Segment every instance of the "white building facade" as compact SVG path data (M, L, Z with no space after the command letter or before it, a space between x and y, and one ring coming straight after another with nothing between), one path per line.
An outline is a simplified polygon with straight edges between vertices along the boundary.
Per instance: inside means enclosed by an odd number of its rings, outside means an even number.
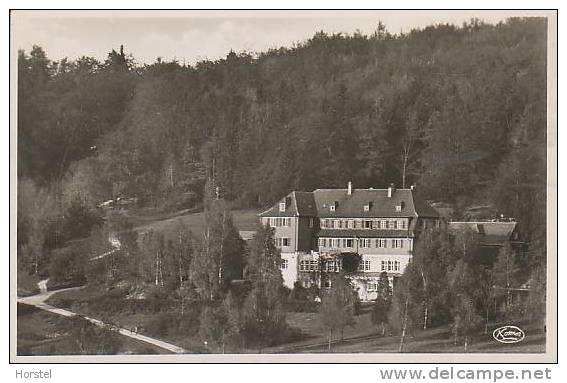
M386 189L353 189L350 183L347 189L318 189L312 192L292 192L259 216L263 224L274 228L274 240L282 255L282 275L286 286L292 289L297 281L307 288L314 283L323 288L330 287L329 273L338 272L342 267L340 260L343 254L359 254L358 271L347 274L357 290L362 301L374 300L377 295L377 284L381 273L385 272L391 281L402 274L413 254L414 242L422 229L430 225L438 226L440 221L438 213L424 201L420 200L414 189L396 189L392 186Z

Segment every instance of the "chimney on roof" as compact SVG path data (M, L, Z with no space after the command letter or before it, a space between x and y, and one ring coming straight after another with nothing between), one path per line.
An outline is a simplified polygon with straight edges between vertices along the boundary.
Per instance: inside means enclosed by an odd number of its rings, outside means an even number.
M352 195L352 182L350 181L348 182L347 195Z
M393 183L391 183L388 188L388 198L392 198L392 196L395 191L395 187Z

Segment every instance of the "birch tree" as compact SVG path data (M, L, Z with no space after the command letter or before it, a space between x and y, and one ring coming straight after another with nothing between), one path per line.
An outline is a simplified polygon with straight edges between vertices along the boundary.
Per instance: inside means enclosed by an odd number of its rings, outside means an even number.
M346 326L352 326L356 323L354 319L357 294L350 281L343 272L339 272L331 278L331 287L323 295L319 312L320 321L323 327L327 329L328 333L328 350L331 351L331 346L333 331L339 332L339 339L342 341L344 337L344 330Z

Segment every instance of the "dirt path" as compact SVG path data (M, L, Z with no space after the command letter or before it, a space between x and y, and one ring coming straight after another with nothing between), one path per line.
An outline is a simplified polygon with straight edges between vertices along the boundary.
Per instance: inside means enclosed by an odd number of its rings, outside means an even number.
M38 283L41 292L39 294L27 297L18 298L18 302L34 306L40 309L59 315L66 317L73 317L79 315L68 310L55 307L45 303L45 301L55 294L60 292L80 289L82 287L75 287L51 291L47 291L47 279ZM186 353L186 350L178 346L153 338L149 337L127 329L112 326L111 329L122 335L153 345L177 354ZM100 327L105 326L105 323L97 319L88 317L83 317L88 321Z

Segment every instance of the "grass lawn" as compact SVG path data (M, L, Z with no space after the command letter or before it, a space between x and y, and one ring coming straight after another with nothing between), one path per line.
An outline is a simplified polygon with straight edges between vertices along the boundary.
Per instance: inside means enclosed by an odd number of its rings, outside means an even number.
M363 313L356 317L356 324L352 327L345 328L343 341L338 341L338 334L333 334L331 353L398 353L400 336L381 336L371 322L369 312ZM277 353L328 353L328 333L318 323L318 313L288 313L288 324L300 328L308 335L307 339L300 341L267 349L266 352ZM526 332L526 337L522 342L514 344L505 344L497 342L492 336L492 330L502 324L491 326L488 335L481 332L476 334L472 343L467 346L467 353L545 353L545 334L539 329L531 325L519 325ZM405 338L404 352L413 353L464 353L463 342L460 338L456 346L454 342L454 337L449 325L446 325L426 330L416 331Z
M398 352L400 337L396 336L380 336L376 327L371 323L370 314L371 305L364 304L354 326L344 328L344 341L339 341L339 334L334 332L331 352L338 353L393 353ZM265 348L263 353L327 353L328 332L319 324L319 317L317 313L305 313L287 312L287 323L292 327L300 330L302 334L301 339L281 345ZM526 334L525 340L516 344L503 344L496 341L492 338L491 330L488 334L479 333L468 347L467 352L476 353L540 353L545 351L545 335L533 326L519 324ZM463 343L460 339L456 346L449 325L423 331L417 331L413 334L408 334L405 341L404 352L417 353L464 353ZM183 336L179 334L158 335L145 331L147 335L159 338L181 346L193 353L207 352L194 331ZM125 327L149 323L157 314L115 314L112 319L114 323ZM78 302L86 300L96 292L84 289L74 291L64 292L50 299L52 304L67 305L73 301ZM88 306L75 303L72 308L81 310L81 306L85 310ZM238 351L245 353L255 353L258 349Z
M188 331L182 334L177 331L169 329L163 333L157 333L151 330L151 323L157 319L159 321L163 320L163 313L153 313L150 308L132 311L127 309L128 303L134 303L118 300L112 305L113 309L101 312L99 308L93 307L93 303L100 297L104 295L105 291L95 288L87 286L85 289L65 291L57 294L49 298L46 303L56 307L65 308L82 315L86 315L101 320L106 323L129 329L137 327L140 334L142 334L177 345L186 349L190 353L204 353L208 351L197 335L198 330ZM188 313L187 318L187 324L191 326L191 317ZM186 310L190 310L189 306Z
M139 232L146 232L151 230L163 232L166 237L176 229L177 225L181 222L196 236L201 236L204 230L204 212L196 212L198 213L193 213L177 215L172 217L141 224L135 228ZM258 210L232 210L234 225L241 231L255 230L258 222Z
M61 331L65 324L69 319L30 306L18 304L17 329L17 355L70 355L77 354L77 346L74 339L68 334ZM168 353L167 351L144 342L129 338L119 334L114 335L119 337L122 343L118 354L163 354Z

